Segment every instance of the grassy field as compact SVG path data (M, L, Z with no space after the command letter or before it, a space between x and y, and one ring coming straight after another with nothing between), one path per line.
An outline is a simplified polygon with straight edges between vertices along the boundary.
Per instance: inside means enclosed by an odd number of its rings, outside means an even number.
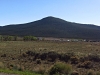
M9 42L0 42L0 53L3 54L1 53L6 53L11 54L9 53L13 54L11 53L15 54L13 53L17 54L21 51L20 50L23 52L27 51L28 50L37 51L41 51L42 52L54 50L55 51L64 53L62 52L73 52L85 54L92 53L96 53L100 54L100 42L57 42L43 41L35 41L31 42L17 41L11 41Z
M42 61L39 59L35 61L33 61L33 56L25 57L20 57L22 54L28 51L31 51L39 53L44 53L52 51L54 51L58 53L74 53L79 56L81 57L82 56L86 56L92 54L99 55L100 57L100 42L59 42L55 41L57 42L51 41L24 41L26 42L22 41L4 41L0 42L0 62L4 63L2 64L4 65L0 64L0 67L18 70L20 67L20 65L22 69L25 70L35 71L36 72L41 73L45 70L46 71L50 70L49 69L54 63L60 61L58 60L54 62L48 62L48 60ZM72 64L74 70L75 68L78 72L79 70L81 75L83 72L87 72L87 69L77 68L77 65L81 64L80 63L78 64ZM95 63L96 65L93 65L97 67L95 68L91 68L95 71L100 71L100 64L97 62L93 62L93 64ZM37 61L41 61L41 64L37 64ZM88 70L90 70L89 68Z

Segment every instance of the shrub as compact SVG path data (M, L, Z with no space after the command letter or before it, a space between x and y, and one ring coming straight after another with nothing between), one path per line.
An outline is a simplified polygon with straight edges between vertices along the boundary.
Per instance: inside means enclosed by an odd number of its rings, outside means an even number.
M28 54L24 53L23 52L22 57L27 57L27 55Z
M68 62L70 59L70 58L75 56L75 53L73 52L69 52L71 53L65 53L60 55L59 59L62 61Z
M36 62L37 64L41 64L41 59L37 59Z
M57 75L66 74L67 75L71 73L72 69L71 65L65 63L59 62L55 64L54 65L50 70L49 75L50 75L59 74Z
M70 74L73 75L78 75L80 74L76 71L74 71Z
M8 55L4 54L2 55L0 56L2 57L6 57Z
M100 75L100 72L96 72L96 75Z
M35 53L35 55L33 59L34 62L35 60L40 58L40 53Z
M25 70L24 66L18 64L14 65L15 64L11 64L7 67L11 70L24 71Z
M54 62L58 57L59 59L58 53L57 53L53 51L49 52L48 53L48 59L51 59L48 61Z
M79 60L81 62L85 62L86 61L85 57L80 57Z
M37 72L38 73L42 74L43 75L44 75L46 69L42 66L40 67L39 68Z
M90 54L92 55L88 55L89 60L92 61L96 62L100 62L100 56L96 54Z
M70 56L66 54L60 54L59 60L60 59L62 61L68 62L68 61L70 58Z
M91 61L86 61L78 65L79 68L84 68L88 69L92 68L93 65L92 65Z
M34 56L35 54L35 52L29 51L28 51L25 53L29 56Z
M88 75L94 75L94 71L93 70L89 70L87 74Z
M73 56L69 59L71 60L71 64L78 64L79 58L77 56Z
M4 68L4 63L2 62L0 62L0 68Z
M47 53L42 53L40 56L41 60L45 60L47 57Z

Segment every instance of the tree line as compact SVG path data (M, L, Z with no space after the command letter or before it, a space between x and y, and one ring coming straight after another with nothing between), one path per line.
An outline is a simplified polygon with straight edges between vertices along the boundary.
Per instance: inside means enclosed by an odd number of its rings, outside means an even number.
M21 37L17 36L3 35L0 35L0 41L34 41L38 40L38 38L34 36L25 36Z

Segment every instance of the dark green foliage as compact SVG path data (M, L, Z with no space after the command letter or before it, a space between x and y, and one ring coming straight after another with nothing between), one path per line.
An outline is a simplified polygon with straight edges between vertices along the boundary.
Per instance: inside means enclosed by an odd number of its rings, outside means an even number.
M12 41L13 40L13 36L4 36L3 39L5 41Z
M0 35L0 41L17 41L17 36L4 35Z
M36 37L32 36L24 36L23 39L25 41L36 41L38 39Z
M27 36L31 35L34 36L38 37L36 36L43 37L58 37L73 38L77 38L88 39L86 40L91 39L96 40L100 40L100 34L99 36L100 32L100 27L98 26L93 25L81 24L69 22L63 20L58 18L52 17L47 17L45 18L44 18L40 20L33 22L24 24L12 25L4 26L0 28L0 34L3 35L13 35L17 36L15 35L22 36ZM29 39L24 39L27 40Z

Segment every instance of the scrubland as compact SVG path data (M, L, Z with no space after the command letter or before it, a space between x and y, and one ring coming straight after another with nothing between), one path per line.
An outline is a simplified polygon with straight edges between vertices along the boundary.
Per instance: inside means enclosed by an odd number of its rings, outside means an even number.
M52 41L3 41L1 42L0 43L0 68L1 68L18 71L24 71L29 70L27 71L35 72L40 74L51 75L55 74L58 75L64 74L79 75L100 75L100 42L70 42ZM60 70L54 68L56 67L60 69ZM58 64L61 65L63 66L58 66ZM64 67L64 65L66 66L68 67Z

